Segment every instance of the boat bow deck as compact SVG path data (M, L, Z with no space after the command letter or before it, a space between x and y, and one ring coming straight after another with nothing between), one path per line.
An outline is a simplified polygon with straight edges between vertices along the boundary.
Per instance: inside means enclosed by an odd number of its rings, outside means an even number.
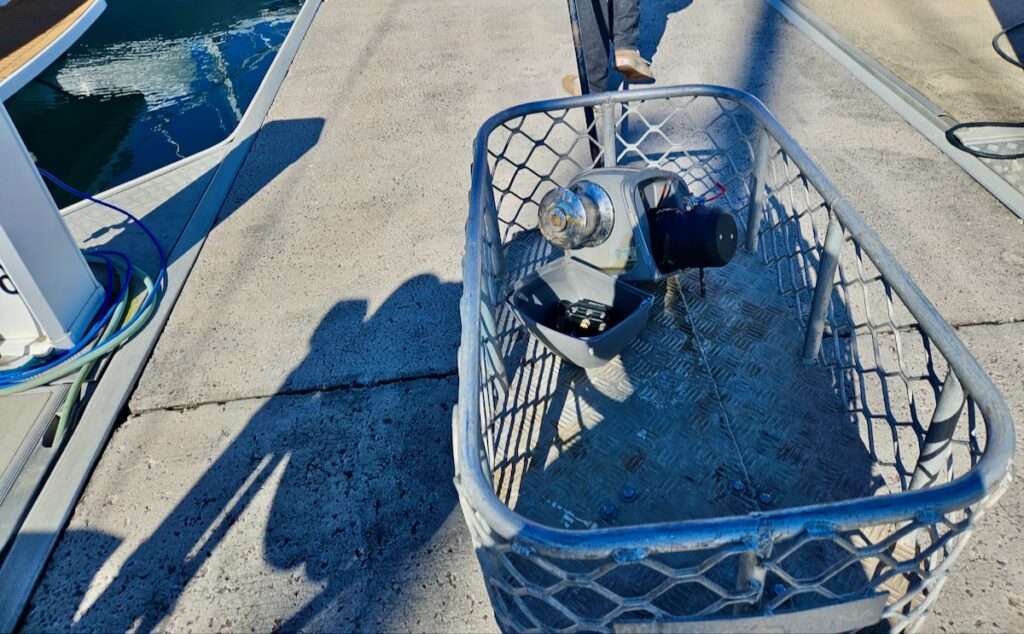
M104 0L13 0L7 3L0 2L0 99L6 99L45 68L69 47L105 8Z

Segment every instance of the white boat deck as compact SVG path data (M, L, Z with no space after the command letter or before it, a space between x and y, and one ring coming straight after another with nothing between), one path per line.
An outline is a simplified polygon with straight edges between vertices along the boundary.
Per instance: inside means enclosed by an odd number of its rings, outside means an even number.
M106 6L104 0L13 0L0 3L0 100L8 98L17 90L37 75L67 49L102 12Z

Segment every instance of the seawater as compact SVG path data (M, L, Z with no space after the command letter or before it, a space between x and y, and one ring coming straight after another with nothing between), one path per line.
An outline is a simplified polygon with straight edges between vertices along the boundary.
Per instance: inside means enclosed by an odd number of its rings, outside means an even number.
M36 162L78 188L92 193L105 190L205 149L226 138L239 122L301 7L302 0L107 0L107 10L70 50L5 104ZM62 192L53 192L61 207L75 201Z

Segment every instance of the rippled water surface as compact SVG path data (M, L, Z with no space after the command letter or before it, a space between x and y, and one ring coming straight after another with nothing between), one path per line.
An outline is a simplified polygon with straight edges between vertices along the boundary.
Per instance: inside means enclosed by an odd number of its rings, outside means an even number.
M235 127L247 107L301 5L301 0L107 0L108 8L91 29L66 54L5 104L38 163L79 188L97 192L127 181L218 143ZM73 200L55 191L58 203L65 206Z

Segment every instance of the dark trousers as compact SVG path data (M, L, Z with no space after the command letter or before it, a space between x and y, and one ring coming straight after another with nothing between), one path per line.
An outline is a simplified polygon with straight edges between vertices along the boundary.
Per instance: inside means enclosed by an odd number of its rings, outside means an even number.
M612 42L618 48L636 48L640 15L640 0L577 0L581 37L591 93L607 91Z

